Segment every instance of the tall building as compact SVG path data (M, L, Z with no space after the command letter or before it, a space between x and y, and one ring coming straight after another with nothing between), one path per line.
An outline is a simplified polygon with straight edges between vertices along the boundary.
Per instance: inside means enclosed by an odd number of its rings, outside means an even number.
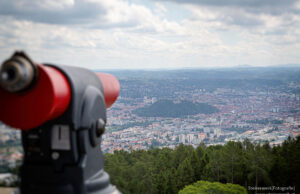
M185 134L180 134L179 137L179 142L181 143L185 143Z
M188 142L188 143L192 143L192 142L194 139L194 134L187 134L187 138L186 138Z
M214 131L214 135L218 137L220 137L221 133L221 128L215 128Z

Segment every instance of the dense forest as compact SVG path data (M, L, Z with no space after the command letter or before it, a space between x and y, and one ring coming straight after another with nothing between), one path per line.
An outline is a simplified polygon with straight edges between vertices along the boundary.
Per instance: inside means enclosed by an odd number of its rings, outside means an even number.
M296 187L300 185L300 137L293 139L289 138L279 146L272 147L267 143L252 143L247 139L242 142L229 142L224 145L207 146L200 144L195 150L192 146L186 145L179 145L176 149L162 148L164 149L154 148L149 150L127 151L117 151L113 154L105 154L105 170L110 174L112 183L117 186L120 191L124 193L177 193L186 186L201 180L214 182L238 184L246 188L258 186L286 186Z

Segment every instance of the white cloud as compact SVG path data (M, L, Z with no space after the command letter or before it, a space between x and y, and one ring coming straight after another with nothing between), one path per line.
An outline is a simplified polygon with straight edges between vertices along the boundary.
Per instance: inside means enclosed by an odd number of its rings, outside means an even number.
M13 0L15 2L16 8L18 8L20 10L24 9L33 11L37 9L47 10L51 10L55 9L58 10L62 10L70 7L74 5L74 0L33 0L35 1L29 0L17 0L19 1Z
M107 1L95 0L34 1L23 0L10 2L11 9L7 12L0 8L0 38L0 57L3 61L16 49L24 49L37 61L82 66L94 69L111 68L163 68L186 67L231 66L240 64L271 65L289 63L299 63L300 57L297 51L300 47L300 21L299 14L292 12L281 12L277 14L266 12L245 11L244 7L236 5L232 6L192 5L177 5L177 10L184 10L192 14L181 20L172 20L168 19L169 7L163 2L153 2L152 8L143 4L131 3L121 0L111 0ZM40 12L36 14L28 8L23 11L17 7L22 5L24 7L40 7ZM264 5L260 9L267 9L271 6ZM3 4L7 7L9 3Z
M167 9L163 4L159 3L155 3L155 11L154 9L155 14L156 14L161 17L164 17L168 10Z

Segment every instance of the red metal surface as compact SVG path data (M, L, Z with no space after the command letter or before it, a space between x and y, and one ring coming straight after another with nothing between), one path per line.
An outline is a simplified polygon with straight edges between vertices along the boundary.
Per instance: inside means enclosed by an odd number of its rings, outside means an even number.
M105 99L106 104L106 108L112 107L110 106L117 100L120 90L120 85L118 80L117 79L117 78L110 74L100 73L96 73L101 81L103 87Z
M10 93L0 88L0 120L11 127L18 128L23 130L27 130L36 127L49 120L56 118L62 114L67 108L69 104L71 97L71 89L67 79L65 77L60 71L52 67L38 65L39 72L39 76L36 85L29 91L23 94L14 93Z

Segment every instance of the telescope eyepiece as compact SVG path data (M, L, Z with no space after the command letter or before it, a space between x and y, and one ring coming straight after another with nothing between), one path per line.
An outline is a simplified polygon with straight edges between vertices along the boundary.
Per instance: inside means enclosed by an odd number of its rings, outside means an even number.
M37 73L37 68L36 66L24 53L20 52L21 53L16 53L9 59L2 64L0 68L0 84L3 89L9 92L18 92L22 91L26 89L31 85L35 78Z
M17 68L12 64L7 65L2 69L1 70L1 81L3 82L7 82L5 83L10 84L16 81L17 81L19 73Z

